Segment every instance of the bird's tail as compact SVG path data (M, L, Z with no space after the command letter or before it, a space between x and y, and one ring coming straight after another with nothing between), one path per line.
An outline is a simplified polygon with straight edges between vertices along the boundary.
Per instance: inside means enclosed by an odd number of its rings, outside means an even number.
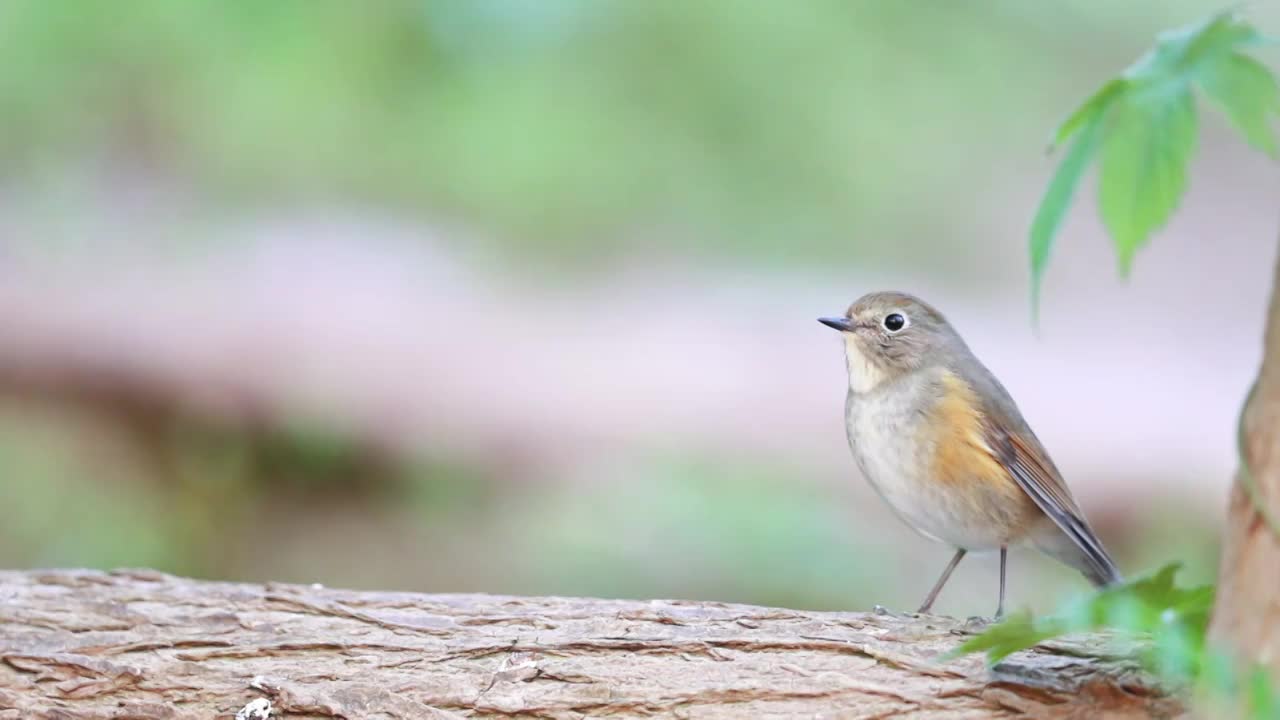
M1088 534L1090 542L1077 543L1057 527L1047 528L1033 537L1033 543L1038 549L1052 557L1080 571L1095 587L1102 588L1122 583L1123 578L1118 568L1104 547L1086 524L1079 529Z

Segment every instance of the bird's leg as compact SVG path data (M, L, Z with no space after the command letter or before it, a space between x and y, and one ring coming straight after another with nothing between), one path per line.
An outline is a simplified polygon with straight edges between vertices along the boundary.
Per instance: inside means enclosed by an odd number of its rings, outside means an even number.
M999 595L998 606L994 618L996 620L1002 619L1004 615L1004 606L1006 582L1006 574L1007 546L1002 546L1000 550L1000 572Z
M956 567L965 555L967 551L961 547L956 553L924 600L917 613L926 613L929 611L941 590Z

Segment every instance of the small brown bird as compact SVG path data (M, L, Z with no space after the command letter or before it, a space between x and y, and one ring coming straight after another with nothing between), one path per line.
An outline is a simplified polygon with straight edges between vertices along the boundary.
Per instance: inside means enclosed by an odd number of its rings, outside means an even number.
M1118 569L1084 517L1061 476L1004 387L978 359L940 313L918 298L899 292L875 292L856 300L842 317L822 318L818 321L843 333L849 381L845 424L853 455L863 475L902 520L925 537L956 547L956 552L917 612L926 613L966 552L1000 549L1000 588L996 618L1003 617L1007 547L1026 542L1083 573L1097 587L1122 581Z

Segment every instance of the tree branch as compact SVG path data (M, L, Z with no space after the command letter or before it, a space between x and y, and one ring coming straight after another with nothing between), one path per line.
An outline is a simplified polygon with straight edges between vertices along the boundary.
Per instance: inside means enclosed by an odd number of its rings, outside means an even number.
M1181 712L1180 700L1165 693L1129 659L1110 654L1099 637L1058 643L1016 655L989 671L976 656L938 665L936 658L957 645L968 631L964 622L942 617L862 613L820 613L706 602L601 600L341 591L312 586L200 582L146 571L0 571L0 719L229 718L261 696L273 702L275 717L368 719L484 717L578 718L594 716L936 718L1067 717L1169 717Z
M1263 343L1263 358L1257 377L1246 398L1238 428L1239 466L1229 497L1215 605L1208 636L1215 644L1232 648L1242 660L1276 669L1280 666L1280 595L1280 576L1274 571L1280 559L1280 538L1274 526L1280 510L1280 388L1280 254L1274 266L1271 297Z

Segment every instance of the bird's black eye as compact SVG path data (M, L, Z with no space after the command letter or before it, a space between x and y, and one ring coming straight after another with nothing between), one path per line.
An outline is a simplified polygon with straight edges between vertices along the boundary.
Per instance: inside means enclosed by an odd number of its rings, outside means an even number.
M891 313L883 318L883 325L885 329L891 332L898 332L906 326L906 319L902 314L896 313Z

